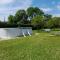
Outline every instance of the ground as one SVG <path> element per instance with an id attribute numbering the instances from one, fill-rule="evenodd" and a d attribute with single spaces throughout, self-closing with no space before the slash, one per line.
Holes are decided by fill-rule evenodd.
<path id="1" fill-rule="evenodd" d="M 34 32 L 32 36 L 22 37 L 14 39 L 4 41 L 0 41 L 0 60 L 60 60 L 60 36 L 52 35 L 50 34 L 52 33 L 40 32 Z"/>

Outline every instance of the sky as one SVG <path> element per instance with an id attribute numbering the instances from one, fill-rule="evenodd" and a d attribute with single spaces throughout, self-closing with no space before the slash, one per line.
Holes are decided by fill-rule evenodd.
<path id="1" fill-rule="evenodd" d="M 7 17 L 11 14 L 14 15 L 15 14 L 17 10 L 21 9 L 25 9 L 25 10 L 29 7 L 33 6 L 34 7 L 38 7 L 42 10 L 47 14 L 52 14 L 54 16 L 58 16 L 59 18 L 60 14 L 60 0 L 0 0 L 0 20 L 3 21 L 4 21 L 4 17 L 6 21 L 7 19 L 8 21 Z"/>

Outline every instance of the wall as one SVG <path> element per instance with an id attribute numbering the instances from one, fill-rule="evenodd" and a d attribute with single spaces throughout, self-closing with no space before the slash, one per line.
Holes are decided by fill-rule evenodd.
<path id="1" fill-rule="evenodd" d="M 31 28 L 28 27 L 24 28 L 26 27 L 23 27 L 19 28 L 0 28 L 0 38 L 14 38 L 12 37 L 22 36 L 23 34 L 28 35 L 29 35 L 28 32 L 31 34 L 32 34 L 32 28 L 30 27 Z"/>

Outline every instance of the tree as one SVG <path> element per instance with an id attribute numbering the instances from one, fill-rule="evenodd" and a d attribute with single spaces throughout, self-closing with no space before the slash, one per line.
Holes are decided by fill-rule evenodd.
<path id="1" fill-rule="evenodd" d="M 15 20 L 16 22 L 19 26 L 22 25 L 28 24 L 28 15 L 27 15 L 25 10 L 18 10 L 15 15 Z"/>
<path id="2" fill-rule="evenodd" d="M 50 28 L 59 28 L 60 26 L 60 17 L 53 17 L 52 19 L 47 22 L 47 27 Z"/>
<path id="3" fill-rule="evenodd" d="M 26 13 L 25 10 L 18 10 L 15 15 L 16 19 L 16 21 L 19 21 L 25 18 Z"/>
<path id="4" fill-rule="evenodd" d="M 52 20 L 50 20 L 46 23 L 46 27 L 49 28 L 53 28 L 54 26 L 54 20 L 50 19 Z"/>
<path id="5" fill-rule="evenodd" d="M 34 17 L 38 15 L 43 15 L 45 13 L 37 7 L 29 7 L 27 10 L 27 12 L 28 16 L 32 19 Z"/>
<path id="6" fill-rule="evenodd" d="M 55 17 L 53 18 L 54 22 L 54 27 L 56 27 L 56 28 L 60 27 L 60 17 Z"/>
<path id="7" fill-rule="evenodd" d="M 33 26 L 37 28 L 38 29 L 43 28 L 45 23 L 44 18 L 43 20 L 43 16 L 37 15 L 39 16 L 34 17 L 31 22 Z"/>
<path id="8" fill-rule="evenodd" d="M 46 14 L 44 14 L 44 17 L 45 21 L 51 20 L 52 19 L 52 15 Z"/>
<path id="9" fill-rule="evenodd" d="M 8 20 L 9 25 L 10 24 L 14 24 L 14 16 L 13 15 L 9 15 Z"/>

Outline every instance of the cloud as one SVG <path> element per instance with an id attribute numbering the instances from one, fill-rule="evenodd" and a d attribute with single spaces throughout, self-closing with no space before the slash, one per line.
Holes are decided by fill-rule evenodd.
<path id="1" fill-rule="evenodd" d="M 14 2 L 14 0 L 0 0 L 0 5 L 4 4 L 8 4 Z"/>
<path id="2" fill-rule="evenodd" d="M 32 0 L 1 0 L 0 5 L 0 13 L 0 19 L 4 19 L 2 18 L 1 17 L 5 17 L 4 16 L 6 17 L 11 14 L 12 14 L 12 15 L 16 13 L 17 10 L 22 9 L 26 9 L 32 5 Z M 2 4 L 4 6 L 1 7 Z"/>
<path id="3" fill-rule="evenodd" d="M 58 10 L 59 9 L 60 10 L 60 4 L 56 6 Z"/>
<path id="4" fill-rule="evenodd" d="M 53 10 L 50 8 L 41 8 L 44 12 L 49 12 Z"/>
<path id="5" fill-rule="evenodd" d="M 56 8 L 60 10 L 60 2 L 58 2 L 56 6 Z"/>
<path id="6" fill-rule="evenodd" d="M 32 0 L 20 0 L 20 4 L 17 8 L 16 6 L 15 9 L 18 8 L 22 9 L 26 9 L 32 5 Z"/>

